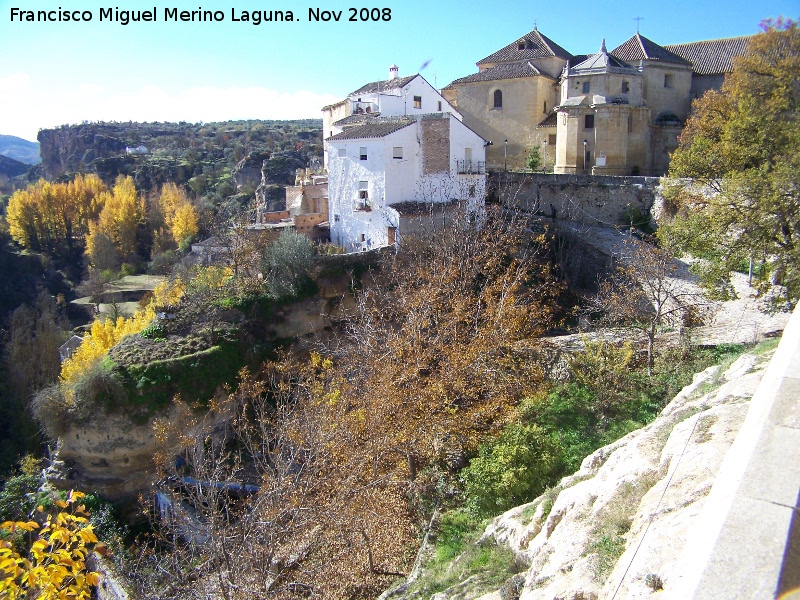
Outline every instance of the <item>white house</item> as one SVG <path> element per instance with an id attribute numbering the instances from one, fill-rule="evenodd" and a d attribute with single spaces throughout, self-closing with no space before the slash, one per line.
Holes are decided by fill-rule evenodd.
<path id="1" fill-rule="evenodd" d="M 369 119 L 378 116 L 386 117 L 415 116 L 428 113 L 453 113 L 459 121 L 463 120 L 462 115 L 455 110 L 452 105 L 419 74 L 402 77 L 398 77 L 398 66 L 391 65 L 389 79 L 369 83 L 349 94 L 347 98 L 337 103 L 323 107 L 323 141 L 347 128 L 362 125 Z M 324 157 L 326 169 L 328 165 L 327 150 Z"/>
<path id="2" fill-rule="evenodd" d="M 483 203 L 485 192 L 485 140 L 462 123 L 457 114 L 444 112 L 391 117 L 371 117 L 359 125 L 348 127 L 328 138 L 325 145 L 329 155 L 328 174 L 329 215 L 332 242 L 344 247 L 350 252 L 397 244 L 400 234 L 400 213 L 395 207 L 409 203 L 440 204 L 455 201 L 464 201 L 474 209 Z"/>

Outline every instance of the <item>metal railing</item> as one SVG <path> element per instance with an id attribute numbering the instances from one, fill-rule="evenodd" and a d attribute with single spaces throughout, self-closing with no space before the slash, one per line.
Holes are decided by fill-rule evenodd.
<path id="1" fill-rule="evenodd" d="M 485 161 L 457 160 L 457 174 L 485 174 L 486 170 L 486 165 Z"/>

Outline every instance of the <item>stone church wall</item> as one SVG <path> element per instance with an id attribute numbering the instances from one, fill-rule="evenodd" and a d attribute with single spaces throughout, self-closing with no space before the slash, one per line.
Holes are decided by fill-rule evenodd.
<path id="1" fill-rule="evenodd" d="M 629 223 L 630 214 L 635 211 L 642 215 L 649 214 L 660 192 L 660 179 L 655 177 L 632 177 L 510 173 L 494 172 L 489 174 L 489 198 L 500 201 L 504 206 L 517 208 L 551 218 L 554 211 L 556 218 L 580 222 L 589 225 L 623 226 Z"/>

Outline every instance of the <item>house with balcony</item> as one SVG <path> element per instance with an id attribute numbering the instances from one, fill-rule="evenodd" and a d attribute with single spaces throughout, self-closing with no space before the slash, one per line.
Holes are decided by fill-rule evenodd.
<path id="1" fill-rule="evenodd" d="M 463 120 L 461 114 L 456 111 L 450 103 L 419 74 L 399 78 L 399 68 L 393 64 L 390 68 L 389 79 L 371 82 L 350 93 L 343 101 L 323 107 L 322 111 L 323 125 L 323 141 L 342 132 L 348 128 L 357 127 L 376 117 L 410 117 L 430 113 L 447 113 L 454 114 L 458 120 Z M 325 168 L 329 167 L 327 149 L 324 154 Z"/>
<path id="2" fill-rule="evenodd" d="M 367 117 L 358 125 L 346 127 L 328 138 L 325 143 L 328 159 L 328 192 L 331 242 L 343 247 L 349 252 L 358 252 L 397 244 L 404 233 L 408 215 L 426 213 L 418 207 L 427 207 L 428 215 L 436 208 L 458 203 L 470 210 L 478 210 L 483 203 L 485 194 L 485 140 L 469 128 L 452 112 L 443 111 L 413 115 Z"/>

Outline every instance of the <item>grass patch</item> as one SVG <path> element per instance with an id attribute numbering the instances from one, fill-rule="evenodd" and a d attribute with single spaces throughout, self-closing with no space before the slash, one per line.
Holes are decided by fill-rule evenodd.
<path id="1" fill-rule="evenodd" d="M 423 574 L 406 592 L 406 598 L 428 598 L 432 595 L 451 588 L 458 587 L 458 597 L 473 598 L 489 591 L 497 589 L 513 576 L 527 568 L 517 558 L 514 552 L 505 546 L 498 546 L 492 540 L 476 543 L 487 522 L 477 520 L 465 511 L 458 510 L 445 513 L 439 523 L 433 551 L 429 560 L 424 566 Z"/>
<path id="2" fill-rule="evenodd" d="M 659 479 L 658 473 L 645 473 L 637 480 L 630 482 L 625 482 L 617 491 L 615 495 L 603 509 L 598 513 L 595 526 L 592 530 L 591 540 L 586 549 L 585 555 L 592 554 L 597 555 L 593 567 L 595 577 L 600 583 L 604 583 L 625 550 L 627 543 L 626 536 L 630 529 L 633 517 L 637 511 L 643 497 Z"/>
<path id="3" fill-rule="evenodd" d="M 695 427 L 696 443 L 700 444 L 710 441 L 713 437 L 710 432 L 711 428 L 718 419 L 716 415 L 711 414 L 700 417 Z"/>
<path id="4" fill-rule="evenodd" d="M 191 354 L 174 358 L 155 360 L 145 364 L 135 364 L 115 368 L 127 390 L 130 404 L 136 407 L 132 414 L 137 420 L 146 421 L 157 411 L 168 405 L 174 396 L 178 394 L 185 400 L 203 405 L 212 397 L 219 386 L 224 384 L 235 385 L 238 372 L 245 363 L 240 345 L 234 341 L 224 341 L 218 344 Z"/>
<path id="5" fill-rule="evenodd" d="M 751 351 L 752 354 L 759 356 L 764 354 L 768 352 L 774 351 L 778 347 L 781 338 L 772 338 L 763 341 L 756 345 Z"/>

